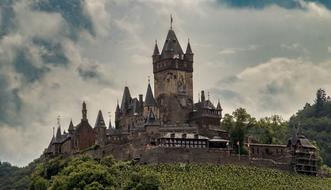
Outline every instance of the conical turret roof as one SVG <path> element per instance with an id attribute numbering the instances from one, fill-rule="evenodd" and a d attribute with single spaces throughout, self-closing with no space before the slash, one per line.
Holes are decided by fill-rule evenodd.
<path id="1" fill-rule="evenodd" d="M 179 42 L 174 31 L 171 28 L 168 32 L 164 45 L 162 50 L 161 57 L 164 58 L 173 58 L 175 54 L 176 55 L 182 55 L 184 54 Z"/>
<path id="2" fill-rule="evenodd" d="M 160 54 L 159 49 L 156 41 L 155 44 L 153 55 L 159 55 Z"/>
<path id="3" fill-rule="evenodd" d="M 124 89 L 123 95 L 122 99 L 121 108 L 122 111 L 126 111 L 128 108 L 130 104 L 132 99 L 130 93 L 129 88 L 126 86 Z"/>
<path id="4" fill-rule="evenodd" d="M 99 110 L 96 121 L 95 126 L 96 127 L 106 127 L 103 117 L 101 110 Z"/>
<path id="5" fill-rule="evenodd" d="M 119 113 L 120 112 L 120 108 L 118 103 L 117 101 L 117 105 L 116 108 L 115 113 Z"/>
<path id="6" fill-rule="evenodd" d="M 186 54 L 193 54 L 191 47 L 190 42 L 188 42 L 186 50 Z"/>
<path id="7" fill-rule="evenodd" d="M 150 84 L 148 84 L 146 95 L 145 100 L 145 106 L 156 106 L 156 102 L 154 98 Z"/>
<path id="8" fill-rule="evenodd" d="M 62 127 L 58 126 L 56 136 L 56 140 L 59 140 L 61 137 L 61 128 Z"/>
<path id="9" fill-rule="evenodd" d="M 74 126 L 72 120 L 71 120 L 69 125 L 68 132 L 69 132 L 74 130 Z"/>
<path id="10" fill-rule="evenodd" d="M 222 110 L 222 108 L 219 100 L 218 99 L 217 107 L 215 107 L 219 110 Z"/>

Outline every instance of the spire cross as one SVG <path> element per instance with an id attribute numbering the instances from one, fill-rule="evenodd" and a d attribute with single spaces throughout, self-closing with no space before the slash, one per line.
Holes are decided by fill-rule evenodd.
<path id="1" fill-rule="evenodd" d="M 172 13 L 170 16 L 170 28 L 172 31 L 173 20 Z"/>

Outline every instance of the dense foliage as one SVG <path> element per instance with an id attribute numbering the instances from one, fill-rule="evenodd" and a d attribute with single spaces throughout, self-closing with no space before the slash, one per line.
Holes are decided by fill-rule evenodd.
<path id="1" fill-rule="evenodd" d="M 276 115 L 269 117 L 262 118 L 258 120 L 250 115 L 244 108 L 239 108 L 234 111 L 232 115 L 230 114 L 225 114 L 221 124 L 221 127 L 226 130 L 229 131 L 231 143 L 234 145 L 234 148 L 237 148 L 237 143 L 239 142 L 241 149 L 240 149 L 243 154 L 245 151 L 243 147 L 244 143 L 247 139 L 249 137 L 251 141 L 259 143 L 272 144 L 281 144 L 286 143 L 286 139 L 288 132 L 288 123 L 281 118 L 280 116 Z"/>
<path id="2" fill-rule="evenodd" d="M 35 162 L 33 162 L 28 166 L 21 168 L 12 165 L 6 162 L 0 162 L 0 189 L 8 189 L 23 190 L 27 189 L 29 182 L 29 176 L 32 172 L 35 166 Z"/>
<path id="3" fill-rule="evenodd" d="M 201 165 L 184 164 L 142 165 L 135 165 L 129 162 L 114 161 L 112 158 L 98 159 L 87 157 L 79 157 L 81 158 L 61 159 L 57 158 L 39 166 L 33 174 L 32 181 L 30 189 L 36 189 L 40 190 L 47 189 L 55 190 L 78 189 L 123 189 L 128 190 L 132 189 L 141 190 L 166 189 L 262 189 L 303 189 L 328 189 L 331 185 L 331 178 L 321 178 L 304 176 L 278 170 L 239 166 Z"/>
<path id="4" fill-rule="evenodd" d="M 310 139 L 314 140 L 320 148 L 320 152 L 324 162 L 331 167 L 331 104 L 330 97 L 327 97 L 326 93 L 323 89 L 319 89 L 316 94 L 316 98 L 313 104 L 307 103 L 302 110 L 299 110 L 295 115 L 291 117 L 289 123 L 289 127 L 293 130 L 291 131 L 296 131 L 301 130 L 305 136 L 306 136 Z"/>
<path id="5" fill-rule="evenodd" d="M 98 190 L 123 189 L 135 189 L 139 190 L 148 189 L 158 189 L 159 183 L 157 178 L 148 174 L 140 172 L 139 168 L 134 167 L 131 162 L 124 162 L 116 161 L 109 157 L 101 159 L 89 157 L 80 157 L 63 159 L 59 157 L 39 165 L 32 175 L 31 179 L 30 190 L 68 190 L 75 189 Z"/>

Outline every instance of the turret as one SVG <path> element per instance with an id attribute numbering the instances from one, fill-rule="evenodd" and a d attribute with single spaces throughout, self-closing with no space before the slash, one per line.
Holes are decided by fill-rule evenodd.
<path id="1" fill-rule="evenodd" d="M 190 42 L 188 39 L 188 42 L 186 50 L 184 57 L 184 58 L 186 61 L 193 62 L 193 55 L 194 55 L 191 48 Z"/>
<path id="2" fill-rule="evenodd" d="M 160 55 L 159 48 L 158 49 L 157 41 L 155 41 L 155 45 L 154 50 L 152 57 L 153 59 L 153 63 L 155 63 L 160 59 Z"/>
<path id="3" fill-rule="evenodd" d="M 151 110 L 156 111 L 157 104 L 154 98 L 150 83 L 150 81 L 148 81 L 148 85 L 145 98 L 144 107 L 144 116 L 146 117 L 149 113 Z"/>
<path id="4" fill-rule="evenodd" d="M 95 126 L 95 128 L 100 127 L 105 127 L 106 129 L 106 127 L 103 117 L 101 110 L 99 110 L 96 121 Z"/>
<path id="5" fill-rule="evenodd" d="M 96 135 L 96 139 L 95 144 L 101 145 L 105 145 L 106 143 L 106 127 L 101 110 L 99 110 L 96 121 L 95 125 L 94 130 L 97 136 Z"/>
<path id="6" fill-rule="evenodd" d="M 219 99 L 217 105 L 216 109 L 219 113 L 219 114 L 222 118 L 222 113 L 223 109 L 222 109 Z"/>
<path id="7" fill-rule="evenodd" d="M 82 120 L 87 120 L 87 110 L 85 100 L 82 105 Z"/>
<path id="8" fill-rule="evenodd" d="M 74 132 L 74 126 L 72 121 L 71 119 L 68 130 L 69 134 L 73 134 Z"/>
<path id="9" fill-rule="evenodd" d="M 121 108 L 121 112 L 125 114 L 129 112 L 129 106 L 131 102 L 132 99 L 131 96 L 129 89 L 127 86 L 125 86 L 122 98 Z"/>
<path id="10" fill-rule="evenodd" d="M 60 140 L 61 138 L 61 128 L 62 127 L 58 126 L 56 136 L 56 140 Z"/>
<path id="11" fill-rule="evenodd" d="M 118 101 L 117 100 L 117 104 L 115 112 L 115 128 L 118 129 L 119 127 L 120 116 L 121 112 Z"/>

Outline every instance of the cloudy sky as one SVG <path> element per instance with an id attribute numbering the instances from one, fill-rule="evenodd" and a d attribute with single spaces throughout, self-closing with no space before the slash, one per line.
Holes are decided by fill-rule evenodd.
<path id="1" fill-rule="evenodd" d="M 71 118 L 76 125 L 81 119 L 81 102 L 86 99 L 90 123 L 94 124 L 97 112 L 100 108 L 108 120 L 108 112 L 113 115 L 117 99 L 121 98 L 123 88 L 126 83 L 134 96 L 146 91 L 148 75 L 152 75 L 151 56 L 155 41 L 162 47 L 170 24 L 169 14 L 173 14 L 175 31 L 184 49 L 189 38 L 195 55 L 194 70 L 194 92 L 196 101 L 201 88 L 211 92 L 210 99 L 215 102 L 220 99 L 226 113 L 231 113 L 236 107 L 244 107 L 256 117 L 278 114 L 287 119 L 306 103 L 313 101 L 315 92 L 319 87 L 331 92 L 331 4 L 329 0 L 195 0 L 135 0 L 1 0 L 0 5 L 0 160 L 23 166 L 39 156 L 48 144 L 52 134 L 52 127 L 56 126 L 56 119 L 60 114 L 62 127 L 66 129 Z"/>

